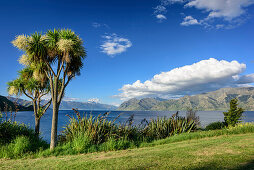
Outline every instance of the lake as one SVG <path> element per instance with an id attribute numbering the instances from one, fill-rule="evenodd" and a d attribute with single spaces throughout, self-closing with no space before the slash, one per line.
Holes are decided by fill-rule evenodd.
<path id="1" fill-rule="evenodd" d="M 118 122 L 125 122 L 133 113 L 134 115 L 134 124 L 137 124 L 141 122 L 144 118 L 148 120 L 151 119 L 159 117 L 165 117 L 163 116 L 169 117 L 173 114 L 177 112 L 175 111 L 110 111 L 108 118 L 110 119 L 114 119 L 115 118 L 121 113 L 121 115 L 118 120 Z M 223 121 L 223 111 L 198 111 L 197 114 L 200 118 L 201 126 L 204 127 L 208 124 L 212 122 L 219 121 Z M 46 141 L 50 141 L 51 123 L 52 114 L 52 110 L 48 110 L 45 114 L 41 119 L 41 128 L 40 126 L 41 135 Z M 24 111 L 22 112 L 18 112 L 16 117 L 16 121 L 20 123 L 24 123 L 32 128 L 34 128 L 34 119 L 33 112 L 31 111 Z M 71 116 L 75 113 L 71 110 L 60 110 L 59 112 L 58 127 L 58 135 L 62 131 L 64 126 L 68 123 L 69 118 L 66 116 L 67 114 Z M 245 111 L 244 114 L 243 121 L 246 122 L 254 122 L 254 111 Z M 93 116 L 97 116 L 106 112 L 108 111 L 98 111 L 94 110 L 92 111 L 84 110 L 80 110 L 81 115 L 88 115 L 92 114 Z M 184 116 L 186 115 L 186 111 L 180 111 L 179 114 L 180 116 Z"/>

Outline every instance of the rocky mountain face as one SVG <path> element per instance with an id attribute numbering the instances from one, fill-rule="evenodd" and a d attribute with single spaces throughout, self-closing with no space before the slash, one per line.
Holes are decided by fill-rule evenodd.
<path id="1" fill-rule="evenodd" d="M 160 100 L 152 98 L 136 99 L 131 99 L 123 103 L 119 106 L 117 110 L 186 110 L 187 107 L 197 108 L 199 110 L 225 110 L 229 109 L 229 104 L 230 100 L 234 98 L 238 98 L 239 102 L 239 106 L 246 110 L 253 111 L 254 109 L 254 87 L 241 87 L 237 88 L 223 88 L 216 91 L 201 94 L 192 96 L 185 96 L 178 99 Z"/>

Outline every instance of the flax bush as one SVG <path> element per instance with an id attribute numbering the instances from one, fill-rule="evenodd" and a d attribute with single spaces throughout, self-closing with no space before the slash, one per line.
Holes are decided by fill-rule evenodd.
<path id="1" fill-rule="evenodd" d="M 66 143 L 70 142 L 75 143 L 82 143 L 83 139 L 83 145 L 87 145 L 87 141 L 89 141 L 89 145 L 97 145 L 104 144 L 104 147 L 111 146 L 115 144 L 128 145 L 138 144 L 144 141 L 150 141 L 158 139 L 162 139 L 177 134 L 184 133 L 188 133 L 195 130 L 197 127 L 196 121 L 189 118 L 180 117 L 176 114 L 169 118 L 158 118 L 154 120 L 144 122 L 138 125 L 133 125 L 133 115 L 124 123 L 115 123 L 115 122 L 119 116 L 113 120 L 107 120 L 108 113 L 103 114 L 96 117 L 90 116 L 85 116 L 81 117 L 80 113 L 75 109 L 76 116 L 69 116 L 69 124 L 65 128 L 60 138 L 60 143 Z M 76 149 L 79 150 L 86 150 L 82 147 L 86 146 L 78 146 L 83 149 Z"/>

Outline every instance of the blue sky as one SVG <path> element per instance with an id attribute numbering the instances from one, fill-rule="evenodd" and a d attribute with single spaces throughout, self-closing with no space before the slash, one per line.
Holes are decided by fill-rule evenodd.
<path id="1" fill-rule="evenodd" d="M 145 97 L 159 97 L 170 98 L 188 94 L 196 94 L 200 92 L 210 91 L 225 87 L 250 86 L 254 81 L 254 52 L 253 48 L 254 34 L 254 2 L 250 0 L 215 0 L 211 1 L 201 0 L 120 0 L 110 0 L 106 1 L 100 0 L 65 1 L 43 0 L 44 1 L 0 1 L 0 12 L 1 30 L 0 35 L 1 55 L 0 70 L 1 68 L 0 95 L 7 95 L 6 82 L 16 78 L 18 70 L 23 67 L 17 61 L 22 53 L 12 46 L 11 42 L 18 34 L 30 34 L 36 31 L 43 32 L 49 29 L 58 28 L 70 28 L 80 35 L 84 41 L 84 45 L 87 51 L 87 57 L 84 61 L 84 67 L 80 76 L 75 78 L 70 84 L 66 92 L 66 100 L 75 100 L 86 101 L 90 99 L 99 99 L 100 103 L 119 104 L 124 100 L 134 97 L 140 98 Z"/>

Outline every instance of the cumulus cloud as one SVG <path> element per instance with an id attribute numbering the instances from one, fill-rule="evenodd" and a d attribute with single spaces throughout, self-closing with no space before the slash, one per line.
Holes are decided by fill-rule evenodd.
<path id="1" fill-rule="evenodd" d="M 103 37 L 105 40 L 101 46 L 102 52 L 105 53 L 110 56 L 115 56 L 113 55 L 119 54 L 126 51 L 126 50 L 132 46 L 132 45 L 131 41 L 126 38 L 119 37 L 117 34 L 114 34 L 110 35 L 103 36 Z"/>
<path id="2" fill-rule="evenodd" d="M 192 0 L 185 5 L 185 7 L 194 7 L 198 9 L 207 11 L 208 13 L 207 19 L 214 18 L 222 18 L 229 21 L 244 14 L 246 12 L 245 8 L 253 4 L 254 4 L 254 1 L 252 0 L 214 0 L 210 1 L 206 0 Z"/>
<path id="3" fill-rule="evenodd" d="M 194 25 L 199 25 L 200 24 L 197 19 L 195 19 L 191 16 L 186 16 L 181 24 L 181 25 L 185 26 Z"/>
<path id="4" fill-rule="evenodd" d="M 132 84 L 126 84 L 120 89 L 121 93 L 116 97 L 120 97 L 123 101 L 131 98 L 152 97 L 172 98 L 178 96 L 187 95 L 191 95 L 211 91 L 216 90 L 220 88 L 227 87 L 236 87 L 236 86 L 254 82 L 254 74 L 242 76 L 239 74 L 243 73 L 246 68 L 245 64 L 234 61 L 217 60 L 213 58 L 208 59 L 200 61 L 191 65 L 187 65 L 182 67 L 176 68 L 167 72 L 163 72 L 154 76 L 151 80 L 148 80 L 142 83 L 140 80 L 138 80 Z"/>

